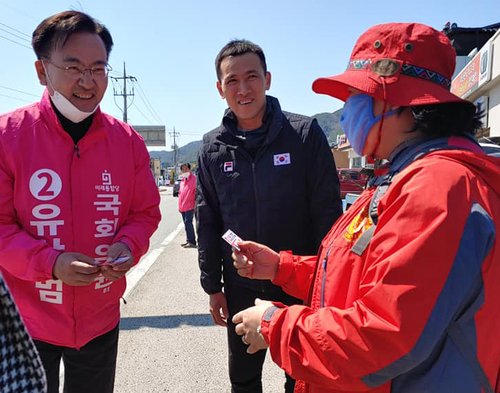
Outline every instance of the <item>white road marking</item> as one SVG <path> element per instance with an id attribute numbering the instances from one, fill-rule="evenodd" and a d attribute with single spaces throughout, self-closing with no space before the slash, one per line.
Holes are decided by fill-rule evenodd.
<path id="1" fill-rule="evenodd" d="M 159 247 L 148 252 L 142 259 L 137 266 L 127 273 L 127 287 L 122 297 L 126 297 L 138 283 L 156 261 L 162 253 L 167 245 L 172 241 L 183 228 L 184 226 L 183 222 L 181 222 L 176 229 L 169 234 L 161 243 L 160 247 Z"/>
<path id="2" fill-rule="evenodd" d="M 142 259 L 138 265 L 128 272 L 126 276 L 127 280 L 127 287 L 122 297 L 127 296 L 130 292 L 138 283 L 155 262 L 164 250 L 167 245 L 172 241 L 183 228 L 184 226 L 183 222 L 181 222 L 176 229 L 175 229 L 162 241 L 161 245 L 162 246 L 148 252 Z M 59 392 L 62 393 L 64 385 L 64 364 L 61 358 L 59 377 L 60 381 Z"/>

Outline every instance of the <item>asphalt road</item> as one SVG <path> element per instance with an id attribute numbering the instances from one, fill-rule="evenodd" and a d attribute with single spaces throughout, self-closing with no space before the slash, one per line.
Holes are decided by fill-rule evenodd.
<path id="1" fill-rule="evenodd" d="M 180 215 L 177 211 L 177 199 L 172 196 L 170 187 L 166 192 L 162 192 L 162 207 L 163 219 L 159 229 L 152 238 L 150 252 L 139 265 L 150 266 L 145 274 L 125 296 L 127 303 L 122 305 L 122 315 L 115 393 L 152 393 L 156 392 L 203 393 L 219 393 L 230 392 L 229 381 L 227 374 L 227 355 L 225 329 L 214 325 L 208 311 L 208 297 L 202 290 L 199 284 L 199 274 L 196 249 L 184 249 L 180 245 L 185 239 Z M 268 355 L 264 369 L 264 392 L 271 393 L 283 392 L 284 374 L 273 362 Z"/>

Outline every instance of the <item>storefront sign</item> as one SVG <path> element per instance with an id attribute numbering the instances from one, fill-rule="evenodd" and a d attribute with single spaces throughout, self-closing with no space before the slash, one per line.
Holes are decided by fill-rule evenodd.
<path id="1" fill-rule="evenodd" d="M 451 86 L 451 92 L 462 98 L 467 98 L 470 94 L 476 90 L 482 85 L 491 79 L 491 46 L 489 41 L 481 49 L 464 68 L 453 80 Z"/>

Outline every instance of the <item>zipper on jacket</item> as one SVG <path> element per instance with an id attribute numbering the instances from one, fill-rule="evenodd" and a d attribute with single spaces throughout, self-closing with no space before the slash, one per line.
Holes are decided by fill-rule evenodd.
<path id="1" fill-rule="evenodd" d="M 326 253 L 324 258 L 322 262 L 323 273 L 322 280 L 321 288 L 320 301 L 320 307 L 324 307 L 324 294 L 326 282 L 326 275 L 328 259 L 331 250 L 331 246 Z"/>
<path id="2" fill-rule="evenodd" d="M 79 146 L 76 144 L 74 147 L 75 153 L 76 151 L 77 158 L 80 158 L 80 153 Z"/>
<path id="3" fill-rule="evenodd" d="M 255 163 L 256 162 L 252 161 L 252 167 L 253 185 L 255 201 L 256 213 L 256 217 L 257 235 L 257 239 L 261 239 L 260 217 L 259 212 L 259 202 L 257 190 L 256 174 L 255 167 Z"/>
<path id="4" fill-rule="evenodd" d="M 252 165 L 251 163 L 252 168 L 253 186 L 255 202 L 256 214 L 257 239 L 261 238 L 260 220 L 259 209 L 259 202 L 257 190 L 256 174 L 255 167 L 255 161 L 252 160 Z M 265 294 L 266 290 L 265 282 L 261 282 L 260 287 L 262 293 Z"/>

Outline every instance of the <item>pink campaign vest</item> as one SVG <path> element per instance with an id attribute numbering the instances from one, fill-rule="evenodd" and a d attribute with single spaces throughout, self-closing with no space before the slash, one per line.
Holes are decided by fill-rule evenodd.
<path id="1" fill-rule="evenodd" d="M 119 323 L 119 302 L 126 285 L 125 277 L 112 283 L 101 276 L 93 284 L 86 286 L 68 286 L 52 277 L 53 264 L 60 252 L 81 252 L 98 261 L 104 261 L 110 244 L 118 240 L 128 244 L 136 262 L 147 251 L 149 238 L 156 228 L 160 219 L 158 190 L 149 167 L 149 156 L 142 139 L 130 126 L 97 110 L 92 125 L 77 146 L 61 127 L 46 91 L 41 101 L 0 117 L 0 251 L 0 269 L 13 294 L 29 331 L 33 338 L 57 345 L 78 348 L 94 338 L 114 328 Z"/>

